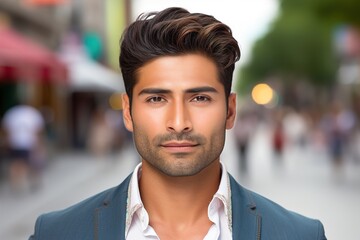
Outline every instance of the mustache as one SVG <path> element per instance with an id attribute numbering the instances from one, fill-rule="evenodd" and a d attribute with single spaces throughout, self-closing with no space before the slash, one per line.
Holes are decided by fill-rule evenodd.
<path id="1" fill-rule="evenodd" d="M 205 144 L 206 142 L 206 138 L 203 136 L 199 134 L 180 133 L 171 133 L 167 134 L 157 135 L 153 140 L 156 145 L 160 145 L 165 142 L 172 141 L 186 141 L 193 142 L 199 144 Z"/>

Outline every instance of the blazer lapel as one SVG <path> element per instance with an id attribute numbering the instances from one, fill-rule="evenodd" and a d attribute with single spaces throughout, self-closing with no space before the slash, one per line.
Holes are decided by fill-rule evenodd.
<path id="1" fill-rule="evenodd" d="M 128 188 L 131 175 L 130 175 L 111 193 L 107 197 L 103 202 L 102 206 L 101 206 L 95 210 L 95 221 L 94 232 L 95 240 L 104 240 L 102 239 L 111 240 L 125 240 L 126 213 Z"/>
<path id="2" fill-rule="evenodd" d="M 238 184 L 231 175 L 229 175 L 230 181 L 231 190 L 232 210 L 232 223 L 233 239 L 259 240 L 261 239 L 261 217 L 256 210 L 256 205 L 251 196 L 250 192 L 249 192 Z"/>

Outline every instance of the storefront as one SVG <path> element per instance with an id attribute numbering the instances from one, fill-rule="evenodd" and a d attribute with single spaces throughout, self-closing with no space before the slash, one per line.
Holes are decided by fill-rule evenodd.
<path id="1" fill-rule="evenodd" d="M 65 122 L 66 116 L 66 102 L 65 100 L 68 82 L 67 66 L 59 60 L 56 54 L 44 47 L 32 41 L 23 35 L 6 26 L 0 26 L 0 119 L 7 109 L 21 102 L 26 102 L 31 104 L 43 112 L 46 121 L 49 138 L 54 145 L 62 144 L 66 139 Z"/>

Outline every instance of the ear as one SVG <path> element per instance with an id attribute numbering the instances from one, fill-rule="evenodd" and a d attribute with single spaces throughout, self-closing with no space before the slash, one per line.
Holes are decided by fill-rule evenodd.
<path id="1" fill-rule="evenodd" d="M 130 107 L 130 103 L 128 95 L 124 93 L 122 96 L 122 100 L 123 116 L 124 124 L 127 130 L 131 132 L 133 132 L 133 125 L 131 113 Z"/>
<path id="2" fill-rule="evenodd" d="M 231 129 L 234 125 L 236 113 L 236 95 L 235 93 L 231 93 L 228 98 L 228 107 L 226 121 L 226 129 Z"/>

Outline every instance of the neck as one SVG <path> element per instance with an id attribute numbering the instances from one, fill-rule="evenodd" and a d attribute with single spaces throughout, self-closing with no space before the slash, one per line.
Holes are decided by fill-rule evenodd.
<path id="1" fill-rule="evenodd" d="M 178 223 L 190 224 L 194 223 L 202 216 L 207 219 L 207 210 L 208 206 L 219 186 L 221 174 L 221 169 L 219 160 L 216 160 L 199 173 L 193 176 L 179 177 L 172 177 L 165 175 L 152 167 L 145 161 L 143 161 L 142 171 L 142 175 L 139 182 L 142 201 L 150 216 L 150 222 L 164 222 L 170 224 L 180 224 Z"/>

